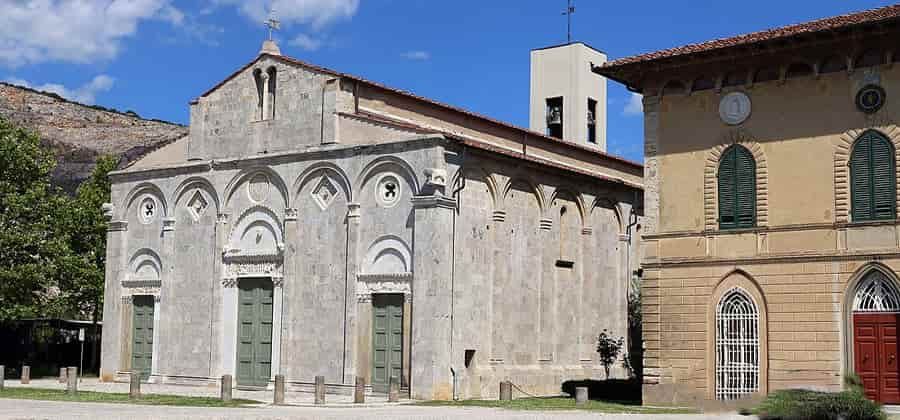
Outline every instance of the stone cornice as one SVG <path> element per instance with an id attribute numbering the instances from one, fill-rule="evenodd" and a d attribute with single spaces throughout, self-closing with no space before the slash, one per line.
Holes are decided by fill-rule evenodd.
<path id="1" fill-rule="evenodd" d="M 849 252 L 801 252 L 789 254 L 767 254 L 750 257 L 732 258 L 699 257 L 677 258 L 667 258 L 661 261 L 645 261 L 641 263 L 643 269 L 657 269 L 693 266 L 728 266 L 758 264 L 769 264 L 815 262 L 835 262 L 869 260 L 877 260 L 900 257 L 900 250 L 895 249 L 881 251 Z"/>
<path id="2" fill-rule="evenodd" d="M 414 208 L 420 209 L 421 208 L 435 208 L 456 209 L 457 205 L 456 200 L 442 195 L 430 195 L 428 196 L 414 196 L 411 200 Z"/>
<path id="3" fill-rule="evenodd" d="M 660 233 L 643 235 L 641 239 L 649 240 L 673 239 L 718 236 L 726 236 L 742 234 L 750 234 L 757 233 L 761 234 L 779 232 L 789 232 L 815 230 L 838 230 L 874 226 L 900 226 L 900 219 L 896 220 L 851 222 L 800 224 L 777 226 L 760 227 L 741 229 L 717 230 L 689 231 L 681 231 Z"/>

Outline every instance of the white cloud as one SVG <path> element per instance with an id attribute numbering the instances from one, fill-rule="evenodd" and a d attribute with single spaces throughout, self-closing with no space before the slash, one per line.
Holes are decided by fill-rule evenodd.
<path id="1" fill-rule="evenodd" d="M 642 95 L 637 93 L 632 93 L 628 100 L 623 110 L 623 114 L 627 116 L 631 116 L 638 115 L 642 114 L 643 110 L 642 99 Z"/>
<path id="2" fill-rule="evenodd" d="M 262 23 L 268 16 L 270 6 L 274 9 L 279 20 L 287 25 L 294 23 L 309 24 L 315 29 L 319 29 L 333 22 L 344 19 L 348 19 L 355 15 L 359 6 L 359 0 L 211 0 L 214 5 L 236 5 L 241 13 L 256 22 Z"/>
<path id="3" fill-rule="evenodd" d="M 322 44 L 322 41 L 302 33 L 297 35 L 294 39 L 289 42 L 290 45 L 295 46 L 307 51 L 314 51 L 320 48 Z"/>
<path id="4" fill-rule="evenodd" d="M 87 63 L 114 58 L 119 53 L 123 39 L 134 35 L 140 22 L 155 18 L 179 26 L 184 20 L 184 14 L 172 5 L 169 0 L 0 0 L 0 65 L 13 67 L 49 61 L 63 61 L 79 63 Z"/>
<path id="5" fill-rule="evenodd" d="M 24 79 L 16 78 L 6 78 L 7 82 L 13 84 L 26 87 L 40 91 L 51 92 L 70 100 L 86 104 L 94 104 L 96 99 L 97 94 L 108 91 L 112 88 L 115 80 L 111 77 L 107 75 L 102 74 L 95 77 L 89 82 L 75 89 L 70 89 L 61 84 L 51 83 L 38 85 L 34 85 Z"/>
<path id="6" fill-rule="evenodd" d="M 419 61 L 425 61 L 430 59 L 430 54 L 426 51 L 409 51 L 402 54 L 402 57 L 410 60 Z"/>

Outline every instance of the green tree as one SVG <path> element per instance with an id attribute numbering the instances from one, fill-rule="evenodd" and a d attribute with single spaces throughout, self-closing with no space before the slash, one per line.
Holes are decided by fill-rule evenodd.
<path id="1" fill-rule="evenodd" d="M 94 321 L 99 320 L 102 312 L 102 303 L 105 271 L 107 222 L 102 210 L 102 205 L 110 201 L 110 189 L 109 172 L 116 169 L 118 160 L 112 156 L 104 156 L 98 160 L 90 178 L 84 181 L 78 188 L 66 216 L 68 237 L 69 253 L 61 264 L 64 268 L 60 286 L 65 302 L 65 307 L 74 312 L 73 316 L 88 317 Z"/>
<path id="2" fill-rule="evenodd" d="M 51 151 L 43 147 L 37 135 L 0 119 L 0 320 L 33 317 L 71 317 L 98 321 L 101 314 L 105 270 L 106 222 L 100 206 L 110 199 L 109 172 L 116 168 L 117 160 L 111 156 L 99 159 L 92 176 L 79 187 L 73 198 L 51 185 L 51 175 L 56 163 Z"/>
<path id="3" fill-rule="evenodd" d="M 63 224 L 58 223 L 60 214 L 66 210 L 68 200 L 53 189 L 50 183 L 50 175 L 56 163 L 51 153 L 42 147 L 36 134 L 14 126 L 0 118 L 0 319 L 43 316 L 54 316 L 60 312 L 58 282 L 60 270 L 57 258 L 68 253 L 67 238 Z"/>

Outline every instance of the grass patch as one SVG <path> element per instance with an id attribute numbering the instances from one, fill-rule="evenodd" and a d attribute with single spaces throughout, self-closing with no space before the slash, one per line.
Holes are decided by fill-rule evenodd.
<path id="1" fill-rule="evenodd" d="M 887 418 L 879 405 L 865 398 L 862 392 L 855 390 L 833 393 L 793 389 L 773 392 L 757 407 L 751 412 L 757 415 L 763 420 L 775 419 L 786 420 L 882 420 Z"/>
<path id="2" fill-rule="evenodd" d="M 584 406 L 576 406 L 574 398 L 556 397 L 548 397 L 544 398 L 527 398 L 515 399 L 511 401 L 485 400 L 437 401 L 428 401 L 414 404 L 420 406 L 482 407 L 501 408 L 505 409 L 538 411 L 549 410 L 582 410 L 606 413 L 623 414 L 684 414 L 697 413 L 693 410 L 682 408 L 648 407 L 615 402 L 590 400 Z"/>
<path id="3" fill-rule="evenodd" d="M 75 395 L 69 395 L 65 390 L 30 388 L 8 387 L 0 392 L 0 398 L 76 402 L 120 403 L 150 405 L 184 406 L 193 407 L 243 407 L 253 404 L 261 404 L 257 401 L 236 399 L 226 403 L 217 398 L 207 397 L 192 397 L 169 395 L 146 394 L 132 400 L 127 393 L 107 393 L 87 391 L 80 391 Z"/>

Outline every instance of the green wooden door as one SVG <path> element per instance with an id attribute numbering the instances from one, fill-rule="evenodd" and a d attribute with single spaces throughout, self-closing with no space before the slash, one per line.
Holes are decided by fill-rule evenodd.
<path id="1" fill-rule="evenodd" d="M 375 294 L 373 301 L 373 361 L 372 388 L 377 392 L 387 392 L 391 376 L 401 379 L 403 354 L 402 346 L 403 340 L 403 295 L 393 294 Z"/>
<path id="2" fill-rule="evenodd" d="M 271 279 L 241 279 L 239 283 L 239 302 L 238 315 L 239 325 L 237 359 L 237 384 L 243 386 L 266 386 L 271 377 L 272 330 L 273 310 L 273 289 Z"/>
<path id="3" fill-rule="evenodd" d="M 153 337 L 154 302 L 154 296 L 133 296 L 133 316 L 132 371 L 140 373 L 141 379 L 146 380 L 151 373 L 152 359 Z"/>

